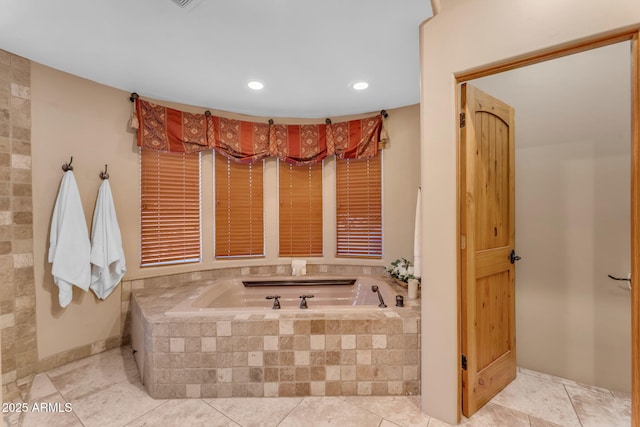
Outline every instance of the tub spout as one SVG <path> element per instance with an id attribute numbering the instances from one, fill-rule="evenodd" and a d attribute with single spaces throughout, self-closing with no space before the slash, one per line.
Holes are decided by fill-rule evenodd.
<path id="1" fill-rule="evenodd" d="M 280 309 L 281 307 L 279 300 L 280 297 L 281 299 L 281 296 L 277 295 L 269 295 L 271 296 L 266 296 L 266 298 L 267 300 L 272 299 L 274 300 L 273 304 L 272 309 Z"/>
<path id="2" fill-rule="evenodd" d="M 315 296 L 314 295 L 307 295 L 301 295 L 299 298 L 301 299 L 299 308 L 302 309 L 307 309 L 308 307 L 307 300 L 308 298 L 312 298 Z"/>
<path id="3" fill-rule="evenodd" d="M 384 302 L 383 298 L 377 285 L 372 285 L 371 290 L 377 294 L 380 304 L 379 303 L 378 307 L 383 308 L 387 307 L 387 306 Z"/>

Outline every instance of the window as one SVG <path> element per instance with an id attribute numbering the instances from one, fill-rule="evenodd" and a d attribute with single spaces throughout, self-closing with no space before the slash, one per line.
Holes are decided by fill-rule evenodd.
<path id="1" fill-rule="evenodd" d="M 238 163 L 216 153 L 215 157 L 215 254 L 216 258 L 225 258 L 251 256 L 264 256 L 264 222 L 263 199 L 263 160 L 250 164 Z"/>
<path id="2" fill-rule="evenodd" d="M 336 166 L 337 256 L 342 257 L 367 258 L 382 258 L 382 202 L 381 155 L 368 159 L 336 159 Z"/>
<path id="3" fill-rule="evenodd" d="M 323 256 L 322 228 L 322 163 L 306 166 L 295 166 L 279 161 L 279 256 Z"/>
<path id="4" fill-rule="evenodd" d="M 141 266 L 194 262 L 200 261 L 201 254 L 200 217 L 200 153 L 168 153 L 145 149 L 140 150 L 141 165 Z"/>

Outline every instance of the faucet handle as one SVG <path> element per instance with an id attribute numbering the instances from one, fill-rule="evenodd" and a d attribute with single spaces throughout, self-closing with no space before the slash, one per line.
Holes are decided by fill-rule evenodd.
<path id="1" fill-rule="evenodd" d="M 303 309 L 307 309 L 308 307 L 308 305 L 306 299 L 315 297 L 311 294 L 304 294 L 306 295 L 301 295 L 299 298 L 301 299 L 299 308 Z"/>
<path id="2" fill-rule="evenodd" d="M 378 298 L 380 303 L 379 303 L 378 307 L 382 308 L 386 308 L 387 306 L 384 302 L 383 298 L 377 285 L 372 285 L 371 290 L 373 291 L 371 292 L 377 293 Z"/>
<path id="3" fill-rule="evenodd" d="M 270 299 L 274 299 L 272 309 L 280 309 L 281 307 L 279 300 L 281 297 L 280 295 L 270 295 L 265 297 L 265 299 L 269 300 Z"/>

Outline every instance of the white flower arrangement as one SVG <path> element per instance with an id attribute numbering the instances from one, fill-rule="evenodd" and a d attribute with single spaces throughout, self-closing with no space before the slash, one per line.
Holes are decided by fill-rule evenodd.
<path id="1" fill-rule="evenodd" d="M 414 269 L 410 262 L 405 258 L 399 258 L 392 262 L 390 266 L 385 269 L 390 275 L 391 277 L 399 280 L 403 282 L 408 282 L 409 279 L 419 279 L 419 277 L 413 275 Z"/>

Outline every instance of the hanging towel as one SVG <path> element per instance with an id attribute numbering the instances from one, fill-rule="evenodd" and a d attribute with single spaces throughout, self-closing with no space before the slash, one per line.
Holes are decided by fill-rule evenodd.
<path id="1" fill-rule="evenodd" d="M 72 300 L 72 286 L 74 285 L 86 291 L 89 289 L 91 277 L 90 260 L 90 244 L 88 231 L 79 192 L 73 173 L 70 169 L 64 173 L 55 205 L 51 224 L 48 260 L 52 265 L 52 274 L 54 278 L 54 283 L 59 287 L 59 302 L 62 307 L 66 307 Z"/>
<path id="2" fill-rule="evenodd" d="M 105 299 L 110 295 L 120 281 L 126 271 L 125 258 L 122 246 L 121 236 L 108 178 L 104 179 L 99 189 L 98 196 L 94 212 L 91 239 L 91 288 L 100 299 Z"/>

